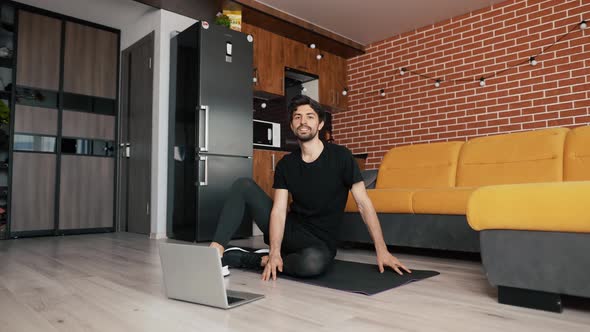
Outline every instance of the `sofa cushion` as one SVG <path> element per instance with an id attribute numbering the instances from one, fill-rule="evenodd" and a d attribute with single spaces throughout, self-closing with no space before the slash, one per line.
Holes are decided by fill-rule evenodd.
<path id="1" fill-rule="evenodd" d="M 590 125 L 573 129 L 568 134 L 565 141 L 564 164 L 564 181 L 571 181 L 590 180 Z"/>
<path id="2" fill-rule="evenodd" d="M 439 214 L 462 215 L 466 214 L 467 205 L 469 197 L 476 188 L 472 187 L 457 187 L 453 188 L 439 188 L 416 191 L 412 197 L 412 206 L 414 213 L 425 214 Z"/>
<path id="3" fill-rule="evenodd" d="M 414 192 L 412 190 L 396 189 L 367 189 L 367 193 L 375 209 L 379 213 L 412 213 L 412 196 Z M 345 212 L 357 212 L 359 211 L 356 203 L 351 193 L 350 192 L 346 206 Z"/>
<path id="4" fill-rule="evenodd" d="M 395 188 L 424 188 L 451 187 L 455 185 L 456 169 L 459 152 L 463 142 L 443 142 L 439 143 L 421 144 L 404 146 L 391 149 L 384 157 L 379 169 L 376 185 L 376 189 Z"/>
<path id="5" fill-rule="evenodd" d="M 565 138 L 569 128 L 554 128 L 542 130 L 475 138 L 465 143 L 460 153 L 457 174 L 457 187 L 477 187 L 486 185 L 562 181 L 563 177 L 563 154 Z"/>
<path id="6" fill-rule="evenodd" d="M 590 233 L 590 214 L 587 206 L 590 195 L 590 181 L 574 181 L 570 182 L 560 182 L 490 186 L 482 187 L 474 191 L 468 202 L 467 215 L 469 225 L 475 230 L 505 229 L 514 230 Z"/>

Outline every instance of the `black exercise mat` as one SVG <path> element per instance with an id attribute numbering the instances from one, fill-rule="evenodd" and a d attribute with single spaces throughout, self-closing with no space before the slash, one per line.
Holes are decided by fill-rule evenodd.
<path id="1" fill-rule="evenodd" d="M 367 264 L 347 261 L 335 260 L 330 269 L 324 274 L 318 277 L 310 278 L 297 278 L 281 274 L 278 277 L 314 285 L 367 295 L 373 295 L 396 287 L 438 275 L 439 272 L 427 270 L 412 270 L 412 273 L 405 273 L 400 275 L 390 268 L 387 267 L 384 273 L 379 273 L 378 265 Z"/>

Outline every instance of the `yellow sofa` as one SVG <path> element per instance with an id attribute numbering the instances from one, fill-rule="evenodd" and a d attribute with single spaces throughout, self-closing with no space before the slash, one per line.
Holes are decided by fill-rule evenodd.
<path id="1" fill-rule="evenodd" d="M 468 221 L 471 227 L 480 232 L 481 255 L 486 275 L 491 284 L 498 287 L 498 298 L 500 302 L 558 312 L 562 310 L 561 294 L 590 297 L 590 208 L 590 126 L 575 128 L 567 133 L 564 149 L 562 181 L 485 186 L 475 191 L 469 199 L 467 210 Z"/>
<path id="2" fill-rule="evenodd" d="M 377 211 L 387 243 L 392 245 L 477 252 L 481 251 L 484 265 L 490 277 L 488 265 L 492 261 L 501 270 L 506 256 L 510 256 L 514 239 L 503 242 L 503 233 L 521 231 L 529 235 L 535 232 L 557 232 L 561 234 L 582 234 L 586 239 L 590 230 L 590 211 L 585 209 L 586 202 L 590 203 L 590 125 L 574 129 L 556 128 L 475 138 L 466 142 L 448 142 L 405 146 L 391 149 L 385 156 L 379 168 L 375 184 L 367 189 Z M 370 238 L 364 227 L 354 200 L 349 195 L 340 240 L 356 242 L 369 242 Z M 577 285 L 573 291 L 540 286 L 548 284 L 543 282 L 533 286 L 524 278 L 521 283 L 504 285 L 519 289 L 530 289 L 556 293 L 590 296 L 590 285 L 581 293 Z M 486 240 L 493 236 L 493 251 L 488 248 Z M 585 257 L 584 266 L 590 273 L 590 260 Z M 502 285 L 497 279 L 489 278 L 493 285 Z M 502 276 L 511 274 L 510 270 L 502 269 Z"/>

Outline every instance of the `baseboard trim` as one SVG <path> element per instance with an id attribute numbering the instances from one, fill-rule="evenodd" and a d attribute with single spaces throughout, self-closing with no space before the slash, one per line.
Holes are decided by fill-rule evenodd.
<path id="1" fill-rule="evenodd" d="M 150 239 L 167 239 L 166 233 L 150 233 Z"/>

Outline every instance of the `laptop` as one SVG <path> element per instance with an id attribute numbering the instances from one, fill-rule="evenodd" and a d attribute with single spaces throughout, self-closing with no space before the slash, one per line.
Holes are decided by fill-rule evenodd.
<path id="1" fill-rule="evenodd" d="M 191 302 L 224 309 L 228 309 L 263 298 L 265 295 L 236 291 L 226 290 L 222 273 L 221 261 L 217 249 L 208 247 L 184 244 L 161 242 L 159 248 L 166 294 L 168 298 Z"/>

